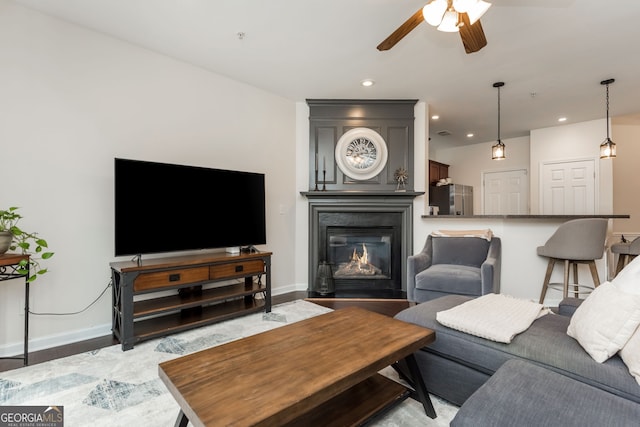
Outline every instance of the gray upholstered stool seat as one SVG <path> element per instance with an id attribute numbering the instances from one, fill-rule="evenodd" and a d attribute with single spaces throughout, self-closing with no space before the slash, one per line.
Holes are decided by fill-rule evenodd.
<path id="1" fill-rule="evenodd" d="M 623 242 L 612 244 L 610 248 L 612 253 L 618 254 L 618 260 L 615 273 L 616 275 L 631 261 L 637 256 L 640 255 L 640 238 L 637 238 L 630 242 Z"/>
<path id="2" fill-rule="evenodd" d="M 513 359 L 504 363 L 487 382 L 469 397 L 457 413 L 449 426 L 460 427 L 553 426 L 574 427 L 595 426 L 622 427 L 637 425 L 640 415 L 640 406 L 636 403 L 539 366 L 520 360 Z"/>
<path id="3" fill-rule="evenodd" d="M 586 218 L 571 220 L 561 224 L 544 245 L 537 248 L 537 254 L 549 258 L 549 261 L 539 302 L 543 304 L 548 288 L 554 288 L 554 284 L 549 283 L 556 262 L 561 261 L 564 265 L 564 278 L 562 286 L 563 298 L 568 298 L 569 280 L 569 271 L 573 266 L 573 291 L 576 298 L 581 294 L 580 287 L 589 291 L 598 286 L 600 282 L 595 261 L 604 255 L 605 244 L 608 224 L 608 220 L 603 218 Z M 593 288 L 578 284 L 578 264 L 588 264 L 593 280 Z"/>

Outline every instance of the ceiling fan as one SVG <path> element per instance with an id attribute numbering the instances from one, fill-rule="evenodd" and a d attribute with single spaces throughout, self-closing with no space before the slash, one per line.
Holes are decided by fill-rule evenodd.
<path id="1" fill-rule="evenodd" d="M 425 21 L 439 30 L 446 32 L 459 32 L 467 55 L 476 52 L 486 46 L 487 41 L 479 19 L 492 4 L 482 0 L 432 0 L 419 10 L 376 47 L 381 51 L 389 50 L 422 22 Z"/>

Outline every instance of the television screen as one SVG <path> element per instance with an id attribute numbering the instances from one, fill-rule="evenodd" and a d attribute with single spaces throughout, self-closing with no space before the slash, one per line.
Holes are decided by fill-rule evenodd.
<path id="1" fill-rule="evenodd" d="M 257 245 L 266 243 L 265 208 L 265 174 L 115 158 L 115 255 L 120 256 L 202 249 Z"/>

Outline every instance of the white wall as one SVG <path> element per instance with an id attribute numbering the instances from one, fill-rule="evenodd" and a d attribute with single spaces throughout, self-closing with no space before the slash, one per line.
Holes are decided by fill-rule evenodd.
<path id="1" fill-rule="evenodd" d="M 522 137 L 502 140 L 506 148 L 506 158 L 498 161 L 491 159 L 491 148 L 495 141 L 475 144 L 464 147 L 458 147 L 434 150 L 432 159 L 449 165 L 449 175 L 456 184 L 470 185 L 474 187 L 474 213 L 479 214 L 483 213 L 482 194 L 482 177 L 484 173 L 506 171 L 520 169 L 529 170 L 529 152 L 530 148 L 529 137 Z"/>
<path id="2" fill-rule="evenodd" d="M 0 136 L 2 152 L 0 207 L 20 206 L 25 229 L 36 231 L 46 238 L 56 255 L 45 264 L 51 271 L 31 285 L 31 309 L 35 312 L 74 312 L 83 308 L 96 299 L 110 281 L 109 263 L 116 260 L 113 255 L 113 157 L 123 157 L 266 173 L 267 212 L 267 249 L 273 252 L 272 267 L 274 294 L 294 289 L 296 175 L 295 130 L 295 103 L 193 66 L 69 24 L 0 0 Z M 111 291 L 84 313 L 68 316 L 31 316 L 31 350 L 111 333 Z M 0 354 L 21 354 L 23 281 L 0 282 Z M 188 218 L 180 218 L 178 207 L 158 232 L 190 232 Z M 215 197 L 209 201 L 212 209 L 228 209 L 232 207 L 215 205 Z"/>
<path id="3" fill-rule="evenodd" d="M 531 131 L 531 151 L 530 155 L 531 173 L 531 214 L 540 214 L 540 169 L 543 163 L 556 160 L 578 160 L 595 159 L 596 173 L 596 198 L 597 202 L 596 213 L 609 214 L 613 212 L 612 179 L 612 171 L 613 163 L 612 159 L 604 160 L 599 160 L 599 146 L 606 136 L 606 118 L 591 121 L 539 129 Z"/>
<path id="4" fill-rule="evenodd" d="M 612 119 L 613 126 L 611 136 L 616 145 L 617 155 L 613 162 L 613 204 L 615 213 L 628 213 L 632 217 L 628 219 L 618 219 L 613 221 L 613 231 L 619 242 L 619 235 L 623 234 L 627 237 L 640 235 L 640 199 L 636 195 L 638 184 L 638 169 L 640 157 L 640 119 Z"/>

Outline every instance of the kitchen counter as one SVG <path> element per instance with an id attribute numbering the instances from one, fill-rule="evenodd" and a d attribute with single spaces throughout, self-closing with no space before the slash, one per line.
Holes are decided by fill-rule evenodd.
<path id="1" fill-rule="evenodd" d="M 627 219 L 631 216 L 626 214 L 597 214 L 593 215 L 422 215 L 422 218 L 435 219 L 457 219 L 455 218 L 464 219 L 552 219 L 567 220 L 587 218 Z"/>

